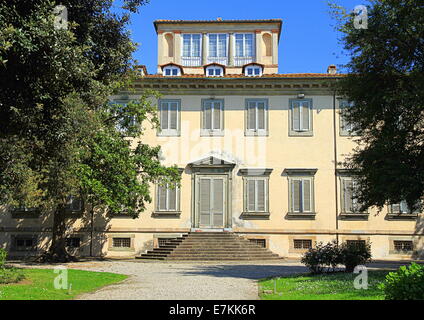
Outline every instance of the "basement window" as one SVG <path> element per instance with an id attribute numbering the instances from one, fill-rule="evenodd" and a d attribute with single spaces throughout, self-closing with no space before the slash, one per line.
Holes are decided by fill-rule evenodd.
<path id="1" fill-rule="evenodd" d="M 312 249 L 312 240 L 308 239 L 294 239 L 293 242 L 294 249 L 303 250 L 309 250 L 311 247 Z"/>
<path id="2" fill-rule="evenodd" d="M 113 238 L 113 247 L 118 248 L 130 248 L 131 246 L 131 239 L 129 238 Z"/>
<path id="3" fill-rule="evenodd" d="M 81 244 L 81 238 L 77 237 L 66 238 L 66 246 L 69 248 L 79 248 Z"/>
<path id="4" fill-rule="evenodd" d="M 413 243 L 413 241 L 397 240 L 395 240 L 393 244 L 394 246 L 394 251 L 397 253 L 402 253 L 407 254 L 412 252 L 414 248 Z"/>
<path id="5" fill-rule="evenodd" d="M 249 239 L 250 242 L 253 243 L 262 248 L 266 248 L 266 240 L 264 239 Z"/>
<path id="6" fill-rule="evenodd" d="M 366 241 L 364 240 L 347 240 L 346 242 L 348 246 L 352 246 L 358 248 L 364 248 L 366 245 Z"/>

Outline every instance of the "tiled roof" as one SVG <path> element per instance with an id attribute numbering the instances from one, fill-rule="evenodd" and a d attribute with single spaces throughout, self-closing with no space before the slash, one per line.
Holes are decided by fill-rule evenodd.
<path id="1" fill-rule="evenodd" d="M 234 23 L 278 23 L 282 25 L 283 20 L 281 19 L 248 19 L 236 20 L 232 19 L 226 20 L 219 19 L 213 20 L 174 20 L 160 19 L 154 21 L 154 25 L 157 32 L 158 23 L 159 24 L 188 24 L 209 23 L 217 24 Z M 281 30 L 281 26 L 280 27 Z"/>
<path id="2" fill-rule="evenodd" d="M 185 74 L 181 76 L 168 77 L 158 74 L 154 74 L 145 76 L 145 78 L 156 78 L 179 79 L 186 78 L 199 79 L 199 78 L 206 79 L 211 79 L 215 80 L 226 79 L 235 79 L 240 78 L 251 79 L 255 79 L 262 78 L 260 79 L 273 78 L 337 78 L 345 76 L 344 74 L 334 74 L 336 75 L 325 73 L 294 73 L 292 74 L 265 74 L 261 76 L 257 77 L 248 77 L 243 74 L 230 74 L 220 77 L 208 77 L 203 74 Z"/>

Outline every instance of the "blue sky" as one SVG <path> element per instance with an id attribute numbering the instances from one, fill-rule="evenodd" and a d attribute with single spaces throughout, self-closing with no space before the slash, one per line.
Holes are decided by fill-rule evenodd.
<path id="1" fill-rule="evenodd" d="M 325 72 L 329 64 L 341 65 L 347 62 L 347 58 L 344 54 L 338 39 L 340 35 L 334 30 L 334 22 L 329 13 L 329 8 L 326 0 L 262 0 L 256 1 L 248 0 L 150 0 L 150 3 L 142 7 L 139 14 L 133 16 L 130 28 L 133 40 L 140 45 L 134 57 L 141 63 L 147 66 L 149 73 L 156 73 L 157 59 L 157 40 L 153 21 L 159 19 L 181 19 L 190 20 L 215 19 L 219 17 L 226 19 L 260 19 L 279 18 L 283 19 L 283 27 L 279 47 L 279 73 L 296 73 L 311 72 L 316 73 Z M 365 4 L 367 1 L 353 0 L 334 0 L 339 4 L 351 10 L 357 5 Z"/>

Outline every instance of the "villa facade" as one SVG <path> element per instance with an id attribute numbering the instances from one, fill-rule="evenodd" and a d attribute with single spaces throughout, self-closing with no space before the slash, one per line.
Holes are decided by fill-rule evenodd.
<path id="1" fill-rule="evenodd" d="M 149 124 L 142 139 L 144 143 L 162 146 L 162 163 L 179 166 L 181 173 L 181 186 L 177 188 L 151 185 L 153 201 L 137 220 L 121 216 L 95 216 L 92 225 L 89 211 L 70 199 L 69 248 L 81 255 L 101 255 L 111 257 L 137 256 L 160 245 L 161 241 L 178 237 L 189 232 L 213 231 L 234 233 L 265 247 L 283 257 L 296 258 L 318 242 L 338 241 L 371 242 L 373 258 L 390 260 L 419 259 L 424 256 L 423 213 L 410 212 L 404 203 L 388 206 L 378 213 L 373 207 L 367 212 L 358 212 L 354 196 L 355 176 L 341 165 L 355 147 L 357 137 L 343 118 L 343 109 L 349 107 L 347 100 L 336 94 L 332 86 L 341 76 L 334 65 L 322 73 L 278 74 L 278 53 L 282 27 L 282 20 L 217 20 L 207 21 L 182 21 L 159 20 L 154 23 L 158 37 L 158 67 L 155 74 L 148 74 L 144 68 L 134 85 L 135 91 L 124 92 L 110 98 L 117 103 L 124 103 L 137 98 L 147 89 L 159 91 L 163 96 L 157 101 L 161 129 L 151 130 Z M 31 254 L 47 246 L 51 235 L 51 218 L 45 219 L 34 212 L 10 211 L 0 216 L 0 240 L 14 256 Z"/>

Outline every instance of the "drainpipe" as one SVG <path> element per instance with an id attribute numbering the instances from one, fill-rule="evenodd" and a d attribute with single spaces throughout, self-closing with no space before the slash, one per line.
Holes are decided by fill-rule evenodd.
<path id="1" fill-rule="evenodd" d="M 339 242 L 339 223 L 338 218 L 339 206 L 338 185 L 337 169 L 338 163 L 337 139 L 337 129 L 336 122 L 337 124 L 336 109 L 336 93 L 334 90 L 333 95 L 333 128 L 334 150 L 334 166 L 335 188 L 335 210 L 336 208 L 335 217 L 336 235 L 336 239 L 337 245 Z"/>

